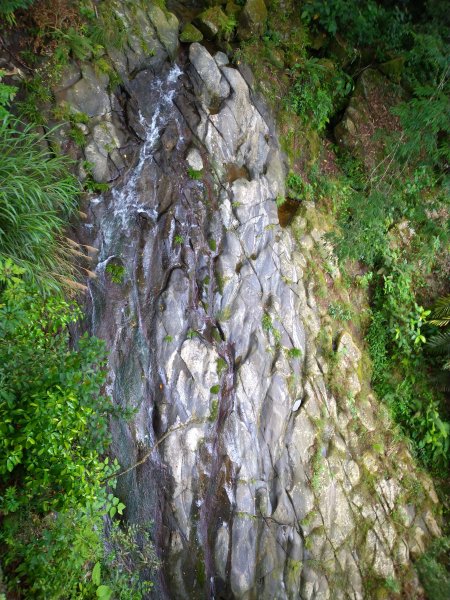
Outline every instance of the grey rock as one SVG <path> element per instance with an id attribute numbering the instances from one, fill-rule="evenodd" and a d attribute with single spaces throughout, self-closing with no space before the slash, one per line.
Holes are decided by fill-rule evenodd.
<path id="1" fill-rule="evenodd" d="M 247 0 L 241 13 L 240 16 L 238 31 L 238 35 L 241 40 L 246 40 L 255 35 L 259 35 L 263 33 L 264 25 L 267 18 L 267 9 L 264 0 Z"/>
<path id="2" fill-rule="evenodd" d="M 203 35 L 201 31 L 191 23 L 187 23 L 183 28 L 179 37 L 180 41 L 184 43 L 188 43 L 199 42 L 203 40 Z"/>
<path id="3" fill-rule="evenodd" d="M 84 149 L 85 156 L 92 166 L 92 172 L 94 180 L 98 182 L 107 182 L 117 176 L 117 170 L 111 171 L 111 162 L 108 158 L 116 149 L 120 147 L 120 141 L 118 133 L 111 122 L 105 121 L 94 126 L 90 140 Z M 116 152 L 114 162 L 119 167 L 124 167 L 121 157 Z"/>
<path id="4" fill-rule="evenodd" d="M 76 111 L 84 113 L 91 117 L 95 117 L 102 116 L 111 111 L 111 105 L 109 95 L 106 90 L 109 80 L 102 75 L 98 76 L 90 65 L 86 65 L 83 69 L 83 77 L 73 85 L 54 94 L 59 104 L 64 102 Z"/>
<path id="5" fill-rule="evenodd" d="M 200 13 L 196 18 L 195 22 L 207 40 L 212 40 L 221 33 L 223 29 L 223 25 L 227 20 L 227 16 L 219 6 L 213 6 Z"/>
<path id="6" fill-rule="evenodd" d="M 219 51 L 214 55 L 214 59 L 216 63 L 219 67 L 228 65 L 229 61 L 228 56 L 223 52 Z"/>
<path id="7" fill-rule="evenodd" d="M 223 77 L 214 59 L 204 47 L 197 43 L 193 43 L 190 47 L 189 52 L 189 58 L 199 77 L 206 91 L 210 97 L 226 98 L 229 94 L 229 86 Z"/>
<path id="8" fill-rule="evenodd" d="M 297 399 L 292 407 L 292 412 L 297 412 L 300 407 L 302 403 L 302 399 Z"/>
<path id="9" fill-rule="evenodd" d="M 73 63 L 69 63 L 63 70 L 61 75 L 58 80 L 57 84 L 54 85 L 52 89 L 55 94 L 64 90 L 72 86 L 80 80 L 82 75 L 79 66 Z"/>
<path id="10" fill-rule="evenodd" d="M 178 48 L 178 40 L 179 22 L 176 16 L 172 13 L 163 11 L 160 7 L 152 3 L 148 8 L 148 13 L 151 21 L 156 31 L 158 38 L 167 51 L 170 57 L 174 58 Z"/>
<path id="11" fill-rule="evenodd" d="M 196 171 L 202 171 L 204 166 L 202 158 L 199 150 L 195 148 L 191 148 L 188 153 L 186 159 L 187 162 L 192 169 Z"/>

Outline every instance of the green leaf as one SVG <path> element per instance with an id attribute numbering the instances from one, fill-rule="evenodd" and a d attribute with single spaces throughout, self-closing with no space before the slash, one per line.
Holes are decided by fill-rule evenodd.
<path id="1" fill-rule="evenodd" d="M 96 592 L 96 596 L 101 600 L 108 600 L 112 597 L 112 593 L 113 593 L 110 587 L 106 585 L 101 585 L 97 588 Z"/>
<path id="2" fill-rule="evenodd" d="M 99 586 L 100 585 L 101 577 L 101 566 L 99 562 L 97 562 L 94 567 L 92 573 L 92 581 L 95 585 Z"/>

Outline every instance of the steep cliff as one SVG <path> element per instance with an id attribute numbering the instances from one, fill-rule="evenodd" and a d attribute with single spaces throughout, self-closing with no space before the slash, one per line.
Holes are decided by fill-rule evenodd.
<path id="1" fill-rule="evenodd" d="M 88 66 L 72 68 L 56 92 L 58 103 L 87 114 L 85 158 L 91 162 L 96 181 L 113 181 L 111 190 L 88 200 L 88 220 L 79 233 L 80 239 L 99 250 L 96 279 L 90 283 L 88 308 L 93 333 L 106 340 L 109 351 L 109 392 L 115 403 L 135 410 L 130 418 L 112 422 L 113 451 L 126 472 L 118 478 L 118 493 L 127 506 L 127 518 L 133 522 L 153 522 L 155 540 L 162 562 L 156 598 L 322 599 L 387 597 L 398 581 L 413 598 L 417 583 L 411 560 L 423 551 L 427 539 L 440 533 L 432 511 L 438 502 L 430 480 L 417 470 L 404 444 L 392 434 L 389 418 L 373 396 L 360 393 L 367 388 L 359 347 L 345 328 L 332 340 L 306 270 L 312 273 L 319 256 L 331 252 L 314 217 L 314 206 L 308 203 L 289 229 L 279 227 L 275 198 L 283 196 L 286 167 L 273 122 L 263 100 L 253 94 L 250 71 L 230 66 L 223 52 L 212 54 L 198 42 L 178 49 L 178 19 L 154 5 L 147 12 L 116 1 L 115 9 L 128 28 L 129 38 L 124 50 L 110 49 L 109 57 L 122 82 L 115 95 L 108 91 L 108 81 Z"/>

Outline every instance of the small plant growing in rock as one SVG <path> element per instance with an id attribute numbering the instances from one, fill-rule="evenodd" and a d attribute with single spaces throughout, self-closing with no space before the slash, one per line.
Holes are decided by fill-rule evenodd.
<path id="1" fill-rule="evenodd" d="M 262 318 L 262 329 L 269 332 L 273 330 L 273 326 L 271 318 L 269 314 L 265 313 L 264 314 Z"/>
<path id="2" fill-rule="evenodd" d="M 191 167 L 189 167 L 188 170 L 188 176 L 193 180 L 201 180 L 203 176 L 203 170 L 198 170 L 194 169 Z"/>
<path id="3" fill-rule="evenodd" d="M 393 576 L 389 576 L 385 581 L 385 588 L 390 591 L 396 594 L 400 593 L 401 589 L 400 588 L 399 582 Z"/>
<path id="4" fill-rule="evenodd" d="M 228 305 L 221 310 L 217 313 L 216 317 L 217 321 L 228 321 L 231 317 L 232 311 L 231 313 L 231 309 Z"/>
<path id="5" fill-rule="evenodd" d="M 119 285 L 123 283 L 125 275 L 125 267 L 122 265 L 118 265 L 113 263 L 109 263 L 106 267 L 105 271 L 109 276 L 112 282 Z"/>
<path id="6" fill-rule="evenodd" d="M 219 403 L 217 399 L 213 399 L 215 400 L 212 400 L 211 405 L 210 414 L 208 418 L 209 421 L 212 422 L 216 421 L 218 414 Z"/>
<path id="7" fill-rule="evenodd" d="M 175 244 L 177 244 L 182 245 L 184 242 L 184 237 L 178 234 L 176 236 L 175 234 L 174 240 Z"/>
<path id="8" fill-rule="evenodd" d="M 221 357 L 219 357 L 216 362 L 216 367 L 217 373 L 219 376 L 220 377 L 223 372 L 227 369 L 227 364 L 225 360 Z"/>
<path id="9" fill-rule="evenodd" d="M 339 321 L 348 321 L 352 319 L 352 314 L 351 310 L 347 307 L 340 303 L 336 302 L 329 305 L 328 311 L 329 315 L 333 318 Z"/>
<path id="10" fill-rule="evenodd" d="M 363 289 L 368 289 L 369 285 L 373 278 L 373 273 L 374 272 L 370 271 L 362 275 L 357 277 L 357 281 L 359 286 Z"/>
<path id="11" fill-rule="evenodd" d="M 287 350 L 287 356 L 292 359 L 300 358 L 302 356 L 302 352 L 300 348 L 299 348 L 294 347 Z"/>
<path id="12" fill-rule="evenodd" d="M 287 190 L 289 197 L 298 201 L 309 200 L 313 199 L 313 189 L 311 185 L 307 182 L 299 175 L 293 172 L 290 172 L 286 180 L 286 184 Z"/>
<path id="13" fill-rule="evenodd" d="M 85 136 L 83 132 L 79 127 L 75 125 L 70 129 L 69 134 L 70 138 L 72 139 L 75 144 L 81 148 L 85 146 L 86 144 L 86 140 Z"/>

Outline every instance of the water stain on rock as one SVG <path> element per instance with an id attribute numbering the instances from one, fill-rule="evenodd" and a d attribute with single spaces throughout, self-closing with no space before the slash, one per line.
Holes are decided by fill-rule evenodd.
<path id="1" fill-rule="evenodd" d="M 251 180 L 250 175 L 248 170 L 244 165 L 240 166 L 234 163 L 230 163 L 226 165 L 226 181 L 230 184 L 237 180 L 242 178 L 244 179 Z"/>
<path id="2" fill-rule="evenodd" d="M 284 203 L 278 206 L 278 217 L 280 226 L 284 228 L 290 225 L 295 217 L 299 209 L 300 205 L 299 201 L 287 198 Z"/>

